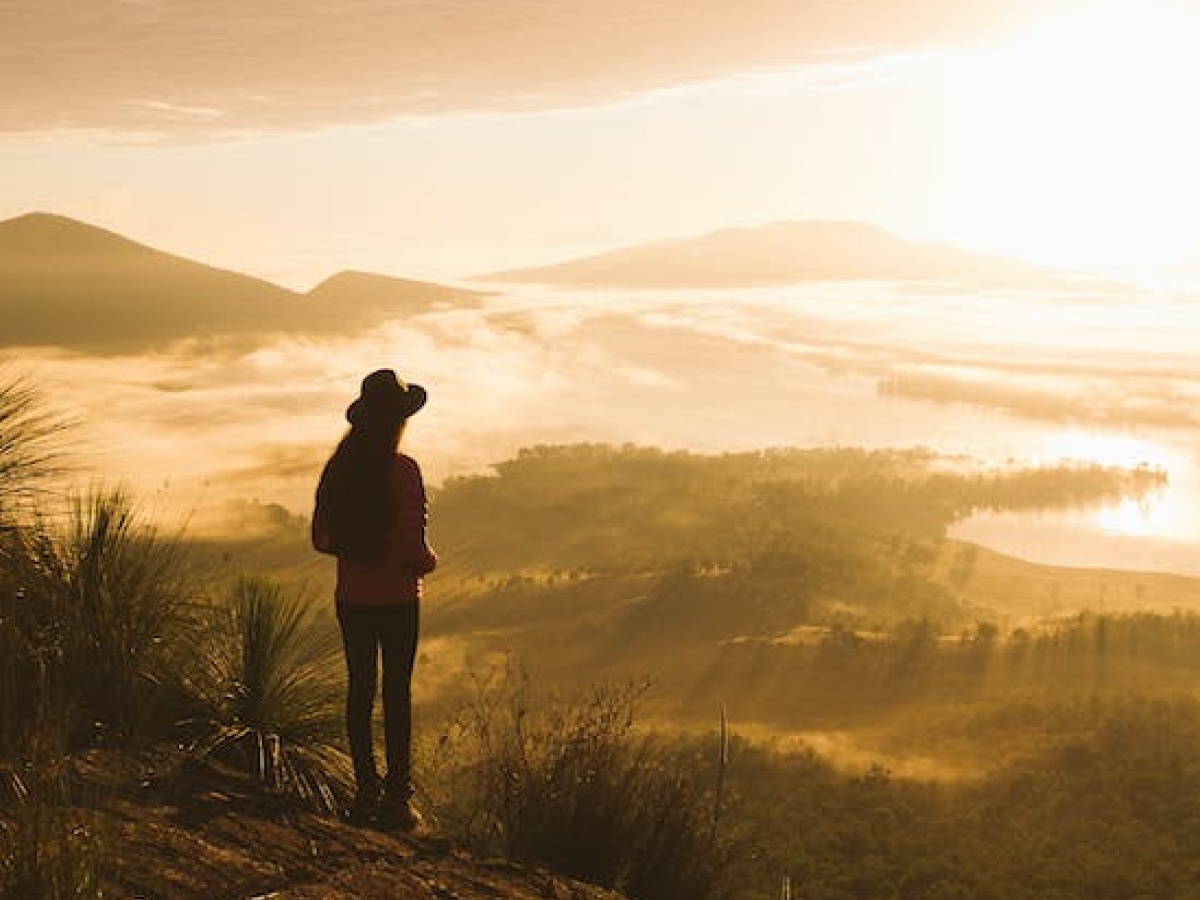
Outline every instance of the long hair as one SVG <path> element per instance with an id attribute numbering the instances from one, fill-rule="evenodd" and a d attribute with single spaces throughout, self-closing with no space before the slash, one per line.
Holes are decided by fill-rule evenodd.
<path id="1" fill-rule="evenodd" d="M 353 562 L 374 563 L 382 559 L 387 535 L 394 516 L 393 505 L 390 501 L 389 477 L 398 444 L 405 423 L 367 423 L 351 426 L 324 467 L 317 492 L 317 503 L 327 511 L 336 554 Z"/>

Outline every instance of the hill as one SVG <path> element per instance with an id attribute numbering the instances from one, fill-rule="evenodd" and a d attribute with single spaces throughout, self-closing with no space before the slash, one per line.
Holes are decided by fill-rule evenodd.
<path id="1" fill-rule="evenodd" d="M 372 313 L 380 315 L 414 314 L 449 305 L 457 305 L 470 302 L 472 298 L 480 296 L 479 292 L 417 280 L 396 278 L 373 273 L 347 270 L 329 277 L 308 292 L 308 297 L 323 304 L 353 309 L 359 313 Z"/>
<path id="2" fill-rule="evenodd" d="M 944 283 L 988 287 L 1044 287 L 1066 282 L 1069 275 L 1008 259 L 970 252 L 946 245 L 908 240 L 873 225 L 850 221 L 798 221 L 777 223 L 754 228 L 727 229 L 703 235 L 657 241 L 544 266 L 507 270 L 479 276 L 481 280 L 599 287 L 692 288 L 749 287 L 813 281 L 873 280 Z"/>
<path id="3" fill-rule="evenodd" d="M 390 833 L 352 826 L 336 818 L 307 810 L 286 798 L 271 795 L 249 779 L 221 766 L 190 770 L 186 755 L 176 750 L 155 748 L 136 752 L 92 749 L 65 760 L 61 789 L 79 799 L 66 806 L 0 808 L 0 836 L 15 824 L 19 837 L 16 854 L 41 852 L 36 864 L 61 876 L 62 890 L 35 896 L 65 897 L 68 883 L 74 897 L 138 897 L 159 900 L 209 900 L 215 898 L 338 900 L 358 896 L 375 900 L 479 900 L 569 897 L 579 900 L 623 900 L 619 894 L 552 873 L 543 867 L 475 857 L 436 832 Z M 57 845 L 61 833 L 69 834 L 67 847 Z M 0 840 L 0 862 L 10 845 Z M 32 900 L 34 894 L 2 894 Z"/>
<path id="4" fill-rule="evenodd" d="M 340 332 L 368 326 L 390 316 L 407 314 L 468 293 L 439 285 L 352 273 L 336 276 L 306 295 L 240 273 L 216 268 L 143 245 L 112 232 L 62 216 L 35 213 L 0 222 L 0 346 L 55 346 L 101 353 L 135 352 L 181 339 L 231 335 L 257 335 L 282 332 Z"/>
<path id="5" fill-rule="evenodd" d="M 485 659 L 489 651 L 519 650 L 561 679 L 606 672 L 616 678 L 647 671 L 669 675 L 668 689 L 687 692 L 689 680 L 731 646 L 783 646 L 809 631 L 818 638 L 834 627 L 893 634 L 923 620 L 955 636 L 979 622 L 1008 622 L 1031 615 L 1039 603 L 1046 617 L 1080 610 L 1104 574 L 1053 590 L 1058 603 L 1048 603 L 1046 581 L 1064 581 L 1053 569 L 1007 564 L 987 552 L 968 553 L 945 539 L 948 527 L 975 509 L 1041 509 L 1150 490 L 1162 473 L 1065 466 L 1000 473 L 950 472 L 929 451 L 793 450 L 708 456 L 598 445 L 535 448 L 497 466 L 497 476 L 451 480 L 432 499 L 431 532 L 446 561 L 426 622 L 428 634 L 467 642 Z M 1196 603 L 1192 582 L 1115 578 L 1128 608 L 1160 596 Z"/>
<path id="6" fill-rule="evenodd" d="M 951 524 L 979 509 L 1038 509 L 1141 494 L 1161 484 L 1162 472 L 1074 465 L 975 473 L 925 450 L 819 449 L 701 455 L 648 448 L 578 445 L 533 448 L 495 466 L 495 475 L 451 479 L 431 494 L 431 536 L 442 558 L 424 600 L 417 698 L 431 719 L 470 699 L 479 679 L 517 659 L 542 684 L 567 692 L 652 679 L 651 718 L 674 728 L 710 725 L 717 701 L 725 701 L 741 725 L 772 736 L 833 729 L 837 750 L 858 760 L 885 757 L 898 772 L 989 771 L 1000 758 L 997 746 L 1016 756 L 1037 741 L 1037 722 L 980 740 L 959 734 L 949 755 L 913 719 L 952 729 L 969 706 L 981 714 L 1016 697 L 1068 703 L 1094 695 L 1190 690 L 1200 670 L 1200 581 L 1166 574 L 1057 567 L 1026 562 L 946 537 Z M 197 542 L 204 556 L 243 571 L 266 571 L 307 585 L 323 607 L 332 593 L 332 564 L 309 549 L 304 519 L 278 515 L 258 535 Z"/>

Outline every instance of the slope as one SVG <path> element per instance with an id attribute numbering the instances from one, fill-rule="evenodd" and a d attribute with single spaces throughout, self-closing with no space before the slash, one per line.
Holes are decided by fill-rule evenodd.
<path id="1" fill-rule="evenodd" d="M 163 252 L 116 234 L 63 216 L 35 213 L 0 222 L 0 346 L 53 346 L 104 354 L 142 351 L 179 340 L 231 335 L 260 337 L 276 333 L 342 334 L 373 325 L 391 316 L 412 314 L 468 293 L 439 285 L 353 273 L 333 277 L 307 295 L 268 282 Z"/>
<path id="2" fill-rule="evenodd" d="M 483 280 L 585 286 L 661 288 L 746 287 L 813 281 L 874 280 L 942 283 L 989 287 L 1046 287 L 1068 281 L 1069 275 L 1003 258 L 974 253 L 946 245 L 909 240 L 867 223 L 848 221 L 794 221 L 749 228 L 727 229 L 703 235 L 665 240 L 625 248 L 545 266 L 508 270 L 480 276 Z"/>

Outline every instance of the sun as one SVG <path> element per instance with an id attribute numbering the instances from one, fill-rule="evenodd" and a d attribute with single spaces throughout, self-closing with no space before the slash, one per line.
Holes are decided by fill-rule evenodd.
<path id="1" fill-rule="evenodd" d="M 1196 88 L 1200 81 L 1200 11 L 1195 4 L 1158 0 L 1100 2 L 1071 5 L 1054 17 L 1031 22 L 1023 33 L 980 54 L 962 81 L 967 94 L 968 166 L 974 228 L 992 244 L 1021 250 L 1027 256 L 1060 264 L 1134 268 L 1166 264 L 1200 249 L 1200 180 L 1195 174 L 1200 152 L 1200 118 L 1192 113 Z"/>
<path id="2" fill-rule="evenodd" d="M 1096 523 L 1102 532 L 1110 535 L 1147 538 L 1168 535 L 1172 530 L 1167 519 L 1167 505 L 1163 495 L 1159 493 L 1142 499 L 1125 498 L 1114 503 L 1104 505 L 1096 515 Z"/>

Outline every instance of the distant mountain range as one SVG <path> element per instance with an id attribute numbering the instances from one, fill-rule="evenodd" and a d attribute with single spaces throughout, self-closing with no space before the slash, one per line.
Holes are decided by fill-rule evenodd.
<path id="1" fill-rule="evenodd" d="M 181 339 L 280 333 L 343 334 L 445 305 L 473 304 L 481 294 L 464 288 L 353 271 L 337 273 L 306 293 L 163 252 L 100 228 L 59 215 L 33 213 L 0 222 L 0 347 L 53 346 L 103 353 L 134 352 L 168 344 Z M 805 221 L 718 231 L 706 235 L 653 242 L 550 265 L 493 272 L 478 278 L 486 281 L 617 288 L 730 288 L 812 281 L 883 280 L 971 287 L 1050 287 L 1082 283 L 1071 274 L 946 246 L 903 239 L 875 226 L 856 222 Z"/>
<path id="2" fill-rule="evenodd" d="M 219 269 L 154 249 L 100 228 L 58 215 L 35 213 L 0 222 L 0 346 L 54 346 L 105 353 L 140 351 L 185 338 L 291 332 L 342 333 L 394 317 L 418 313 L 444 303 L 471 302 L 477 293 L 443 285 L 356 272 L 336 274 L 306 294 L 235 272 Z"/>
<path id="3" fill-rule="evenodd" d="M 537 283 L 579 287 L 688 288 L 750 287 L 814 281 L 874 280 L 950 284 L 978 287 L 1029 287 L 1078 282 L 1072 275 L 1000 257 L 974 253 L 947 245 L 907 240 L 873 225 L 849 221 L 796 221 L 751 228 L 727 229 L 699 236 L 657 241 L 543 266 L 506 270 L 478 276 L 483 281 Z"/>

